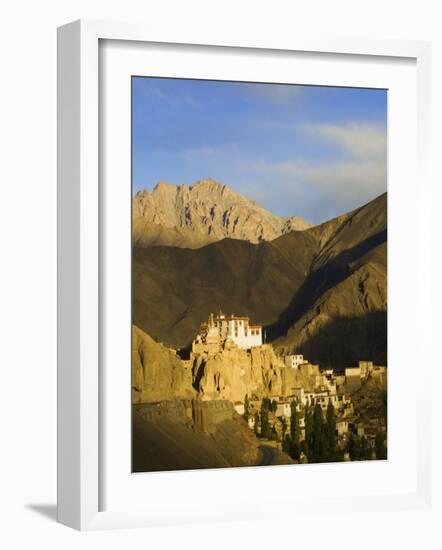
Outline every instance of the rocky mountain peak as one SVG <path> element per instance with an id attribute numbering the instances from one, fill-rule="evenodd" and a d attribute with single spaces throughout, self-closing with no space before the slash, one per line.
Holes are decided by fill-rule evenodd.
<path id="1" fill-rule="evenodd" d="M 236 192 L 228 186 L 211 178 L 198 181 L 191 185 L 184 184 L 176 186 L 165 182 L 159 182 L 151 192 L 143 191 L 136 194 L 133 200 L 134 244 L 141 246 L 164 245 L 196 248 L 218 240 L 229 238 L 244 240 L 254 243 L 272 240 L 293 230 L 303 230 L 311 226 L 304 220 L 296 216 L 289 218 L 278 217 L 260 206 L 254 201 Z"/>
<path id="2" fill-rule="evenodd" d="M 153 193 L 175 193 L 177 188 L 178 187 L 174 185 L 167 182 L 165 182 L 161 181 L 156 184 L 153 190 Z M 145 189 L 142 193 L 148 193 Z"/>

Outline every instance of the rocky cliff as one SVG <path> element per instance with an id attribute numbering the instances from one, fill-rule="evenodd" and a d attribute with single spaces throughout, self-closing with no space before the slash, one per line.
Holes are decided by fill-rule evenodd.
<path id="1" fill-rule="evenodd" d="M 276 355 L 271 345 L 265 345 L 247 350 L 236 348 L 226 349 L 216 354 L 208 355 L 204 353 L 193 355 L 190 366 L 185 363 L 172 351 L 155 341 L 137 327 L 133 326 L 132 385 L 133 403 L 144 403 L 173 400 L 224 400 L 232 402 L 243 401 L 246 394 L 270 397 L 284 395 L 292 395 L 295 388 L 302 386 L 309 389 L 310 381 L 295 370 L 285 366 L 281 359 Z M 192 404 L 193 411 L 199 409 Z"/>
<path id="2" fill-rule="evenodd" d="M 255 202 L 235 192 L 227 186 L 207 178 L 192 185 L 181 185 L 177 186 L 166 183 L 158 183 L 152 192 L 145 191 L 137 193 L 133 199 L 133 242 L 135 246 L 157 246 L 162 245 L 189 248 L 198 248 L 212 242 L 227 238 L 244 240 L 254 243 L 272 240 L 293 230 L 303 230 L 311 226 L 299 216 L 287 217 L 278 217 L 260 206 Z"/>
<path id="3" fill-rule="evenodd" d="M 191 371 L 185 368 L 181 360 L 173 351 L 158 343 L 137 327 L 133 325 L 132 334 L 132 403 L 140 403 L 154 401 L 191 398 L 195 396 L 195 392 L 192 387 L 192 378 Z"/>
<path id="4" fill-rule="evenodd" d="M 259 346 L 248 351 L 236 348 L 224 350 L 217 354 L 208 356 L 201 354 L 194 358 L 192 367 L 193 371 L 194 385 L 202 400 L 212 400 L 223 399 L 233 401 L 244 401 L 245 394 L 270 397 L 293 394 L 295 388 L 299 388 L 302 382 L 303 387 L 309 387 L 309 380 L 301 379 L 301 375 L 295 370 L 285 366 L 281 359 L 277 357 L 271 345 Z"/>

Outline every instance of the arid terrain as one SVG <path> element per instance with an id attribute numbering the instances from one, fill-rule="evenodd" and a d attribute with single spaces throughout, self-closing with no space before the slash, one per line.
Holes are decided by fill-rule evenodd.
<path id="1" fill-rule="evenodd" d="M 140 246 L 139 242 L 146 242 L 136 229 L 140 217 L 146 220 L 146 226 L 155 227 L 154 216 L 150 210 L 141 216 L 139 208 L 139 194 L 134 199 L 133 291 L 133 323 L 155 339 L 175 348 L 189 346 L 202 319 L 221 307 L 228 312 L 241 312 L 265 326 L 267 341 L 273 342 L 276 350 L 298 350 L 318 362 L 340 369 L 342 362 L 356 361 L 362 356 L 369 357 L 380 364 L 386 364 L 387 254 L 387 195 L 384 194 L 367 205 L 323 224 L 300 231 L 296 230 L 255 244 L 249 238 L 235 239 L 219 236 L 215 242 L 197 249 L 174 246 Z M 210 192 L 198 210 L 188 209 L 189 225 L 199 227 L 212 207 Z M 216 186 L 219 194 L 226 193 L 226 186 L 210 182 L 211 187 Z M 229 219 L 221 210 L 214 218 L 216 222 Z M 344 349 L 333 344 L 344 338 L 349 342 Z M 205 232 L 192 229 L 192 235 L 205 236 Z M 256 237 L 256 225 L 250 237 Z"/>
<path id="2" fill-rule="evenodd" d="M 227 186 L 207 178 L 190 186 L 186 185 L 175 186 L 164 182 L 157 184 L 152 192 L 145 191 L 137 193 L 133 200 L 133 241 L 135 246 L 172 246 L 184 248 L 199 248 L 209 243 L 228 238 L 248 241 L 254 243 L 270 240 L 294 230 L 304 230 L 311 225 L 298 216 L 282 218 L 274 215 L 260 206 L 255 202 L 235 192 Z"/>
<path id="3" fill-rule="evenodd" d="M 133 198 L 133 326 L 132 345 L 133 471 L 190 469 L 319 461 L 384 455 L 386 416 L 387 318 L 387 195 L 315 227 L 296 214 L 282 219 L 215 180 L 203 180 L 192 186 L 157 185 L 152 193 L 139 191 Z M 228 341 L 218 341 L 216 349 L 206 343 L 202 322 L 221 310 L 262 327 L 262 342 L 256 347 L 242 349 Z M 316 402 L 315 422 L 329 422 L 322 431 L 336 432 L 334 444 L 316 443 L 309 420 Z M 301 446 L 292 417 L 296 415 L 306 444 Z M 336 410 L 333 423 L 326 403 Z M 288 362 L 297 357 L 303 358 L 294 366 Z"/>

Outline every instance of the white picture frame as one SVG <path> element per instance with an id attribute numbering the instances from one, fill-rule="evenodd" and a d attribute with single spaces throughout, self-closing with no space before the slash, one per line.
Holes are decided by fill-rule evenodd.
<path id="1" fill-rule="evenodd" d="M 100 419 L 100 373 L 102 369 L 99 344 L 101 327 L 100 311 L 101 243 L 99 216 L 101 208 L 99 162 L 100 149 L 99 126 L 99 49 L 101 40 L 202 46 L 209 48 L 229 48 L 230 52 L 253 50 L 279 52 L 307 52 L 321 54 L 407 58 L 415 60 L 417 75 L 417 165 L 419 185 L 416 189 L 417 221 L 419 229 L 419 266 L 416 270 L 418 302 L 422 312 L 429 312 L 431 305 L 431 238 L 428 214 L 431 203 L 431 187 L 429 178 L 430 64 L 430 43 L 339 37 L 282 37 L 270 44 L 262 37 L 246 40 L 225 32 L 218 37 L 188 36 L 185 29 L 168 37 L 150 28 L 133 24 L 95 21 L 77 21 L 59 28 L 58 36 L 58 521 L 73 528 L 84 530 L 108 528 L 148 526 L 181 522 L 260 518 L 266 513 L 259 502 L 240 513 L 236 507 L 229 515 L 221 504 L 217 510 L 208 509 L 198 514 L 186 514 L 184 501 L 168 514 L 160 507 L 102 509 L 100 498 L 102 438 Z M 401 493 L 378 496 L 342 497 L 338 502 L 343 513 L 356 505 L 367 511 L 384 508 L 427 506 L 431 500 L 430 403 L 424 389 L 429 386 L 430 364 L 424 360 L 416 390 L 418 403 L 416 417 L 417 437 L 416 490 L 406 494 Z M 419 334 L 428 347 L 431 337 L 430 315 L 423 315 Z M 328 500 L 317 497 L 310 501 L 303 499 L 303 510 L 326 508 Z M 281 493 L 278 497 L 285 506 L 300 506 Z M 266 468 L 266 477 L 282 476 Z M 204 471 L 204 483 L 216 473 Z"/>

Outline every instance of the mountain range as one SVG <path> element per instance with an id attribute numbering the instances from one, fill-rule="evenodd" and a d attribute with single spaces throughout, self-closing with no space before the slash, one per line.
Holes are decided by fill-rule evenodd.
<path id="1" fill-rule="evenodd" d="M 386 364 L 387 282 L 387 194 L 382 195 L 364 206 L 317 226 L 312 227 L 299 217 L 279 218 L 229 188 L 212 180 L 204 180 L 192 186 L 174 186 L 160 183 L 152 193 L 140 192 L 133 198 L 133 322 L 152 338 L 174 348 L 184 348 L 190 344 L 203 320 L 221 308 L 224 312 L 251 316 L 252 322 L 264 325 L 267 342 L 272 342 L 277 353 L 291 351 L 303 353 L 312 361 L 340 370 L 359 360 L 371 360 L 379 364 Z"/>
<path id="2" fill-rule="evenodd" d="M 133 199 L 133 242 L 135 246 L 174 246 L 194 249 L 225 238 L 244 240 L 254 243 L 271 240 L 295 230 L 303 230 L 310 227 L 309 223 L 297 216 L 287 217 L 278 217 L 251 200 L 212 179 L 205 179 L 190 185 L 181 185 L 177 186 L 162 182 L 157 184 L 152 192 L 146 191 L 138 192 Z"/>

